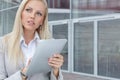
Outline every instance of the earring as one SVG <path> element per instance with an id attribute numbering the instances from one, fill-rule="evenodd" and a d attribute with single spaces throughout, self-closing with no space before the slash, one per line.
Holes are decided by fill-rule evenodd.
<path id="1" fill-rule="evenodd" d="M 42 25 L 41 26 L 40 24 L 39 29 L 42 30 Z"/>

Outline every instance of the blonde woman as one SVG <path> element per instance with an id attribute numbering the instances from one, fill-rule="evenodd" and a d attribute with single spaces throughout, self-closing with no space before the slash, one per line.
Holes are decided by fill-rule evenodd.
<path id="1" fill-rule="evenodd" d="M 51 72 L 47 73 L 43 73 L 35 74 L 31 76 L 28 76 L 24 75 L 28 67 L 31 60 L 32 55 L 34 55 L 34 53 L 36 46 L 37 42 L 42 39 L 47 39 L 51 38 L 48 27 L 48 11 L 47 4 L 45 0 L 23 0 L 20 5 L 16 14 L 13 30 L 12 32 L 0 38 L 0 80 L 63 80 L 63 78 L 60 69 L 63 63 L 63 56 L 59 54 L 55 54 L 54 56 L 49 59 L 48 64 L 53 68 Z"/>

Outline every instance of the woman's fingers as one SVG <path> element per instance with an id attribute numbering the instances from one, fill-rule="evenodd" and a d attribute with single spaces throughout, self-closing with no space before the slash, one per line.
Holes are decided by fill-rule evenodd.
<path id="1" fill-rule="evenodd" d="M 64 61 L 63 58 L 53 57 L 48 59 L 51 61 L 62 62 Z"/>
<path id="2" fill-rule="evenodd" d="M 25 67 L 28 67 L 31 62 L 31 59 L 33 58 L 29 58 Z"/>
<path id="3" fill-rule="evenodd" d="M 63 65 L 64 59 L 63 61 L 63 56 L 59 54 L 54 54 L 53 57 L 49 58 L 49 62 L 48 60 L 49 63 L 48 64 L 54 68 L 59 68 Z"/>
<path id="4" fill-rule="evenodd" d="M 52 56 L 58 58 L 63 59 L 63 56 L 59 54 L 55 54 Z"/>
<path id="5" fill-rule="evenodd" d="M 31 59 L 33 58 L 29 58 L 26 65 L 25 66 L 22 70 L 23 73 L 26 73 L 27 70 L 30 63 L 31 63 Z"/>

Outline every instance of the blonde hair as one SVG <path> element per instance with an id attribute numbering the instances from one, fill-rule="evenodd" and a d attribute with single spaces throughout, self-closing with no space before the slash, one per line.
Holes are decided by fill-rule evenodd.
<path id="1" fill-rule="evenodd" d="M 8 54 L 8 58 L 13 61 L 17 66 L 18 64 L 18 62 L 22 59 L 23 60 L 24 59 L 23 56 L 22 51 L 20 45 L 20 40 L 21 36 L 23 33 L 23 29 L 21 19 L 21 15 L 23 10 L 25 6 L 28 2 L 29 1 L 31 0 L 23 0 L 20 5 L 16 14 L 15 20 L 12 32 L 5 36 L 4 37 L 4 41 L 6 45 L 7 43 Z M 48 9 L 46 0 L 39 0 L 37 1 L 42 1 L 46 7 L 46 11 L 45 16 L 42 27 L 37 29 L 37 31 L 41 39 L 47 39 L 51 38 L 51 37 L 48 27 Z"/>

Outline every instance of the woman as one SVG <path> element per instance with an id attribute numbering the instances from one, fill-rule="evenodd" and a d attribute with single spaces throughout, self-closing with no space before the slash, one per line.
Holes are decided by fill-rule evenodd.
<path id="1" fill-rule="evenodd" d="M 51 72 L 49 73 L 41 73 L 30 76 L 25 76 L 25 73 L 30 63 L 32 56 L 34 53 L 36 46 L 37 42 L 41 39 L 49 39 L 51 38 L 50 35 L 48 28 L 48 11 L 47 4 L 45 0 L 23 0 L 18 9 L 15 20 L 13 30 L 12 32 L 4 36 L 0 39 L 0 80 L 63 80 L 63 78 L 60 69 L 63 63 L 63 56 L 59 54 L 55 54 L 54 56 L 49 59 L 48 64 L 53 68 Z"/>

